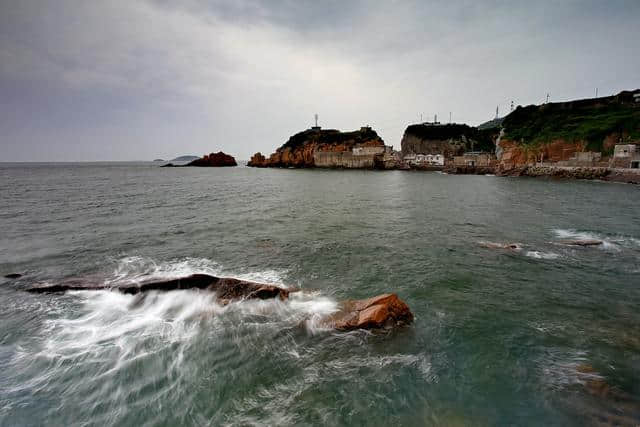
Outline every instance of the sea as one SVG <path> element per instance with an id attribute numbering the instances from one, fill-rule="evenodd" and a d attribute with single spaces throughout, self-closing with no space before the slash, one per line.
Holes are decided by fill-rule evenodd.
<path id="1" fill-rule="evenodd" d="M 462 426 L 525 425 L 537 426 L 640 425 L 640 186 L 592 181 L 452 175 L 433 172 L 399 171 L 227 168 L 160 168 L 156 162 L 133 163 L 2 163 L 0 172 L 0 274 L 22 273 L 19 279 L 0 278 L 0 426 L 160 426 L 193 425 Z M 143 299 L 106 290 L 44 295 L 24 292 L 29 286 L 58 283 L 71 278 L 106 284 L 179 277 L 194 273 L 240 278 L 303 289 L 287 301 L 241 301 L 222 306 L 207 292 L 189 290 L 149 294 Z M 344 332 L 323 328 L 317 320 L 337 310 L 341 301 L 369 297 L 394 292 L 414 311 L 415 319 L 412 325 L 392 330 Z M 603 243 L 594 247 L 567 246 L 566 240 L 597 239 Z M 493 244 L 517 243 L 518 249 L 502 249 Z"/>

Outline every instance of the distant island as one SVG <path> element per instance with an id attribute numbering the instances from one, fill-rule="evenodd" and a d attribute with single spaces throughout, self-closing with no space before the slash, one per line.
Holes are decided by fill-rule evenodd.
<path id="1" fill-rule="evenodd" d="M 174 165 L 172 162 L 162 166 L 163 167 L 230 167 L 237 166 L 237 163 L 234 157 L 231 156 L 220 151 L 221 152 L 208 154 L 201 157 L 197 157 L 188 163 L 181 165 Z M 179 159 L 194 157 L 195 156 L 183 156 Z"/>
<path id="2" fill-rule="evenodd" d="M 200 157 L 192 155 L 183 155 L 170 160 L 172 162 L 190 162 L 199 159 Z"/>
<path id="3" fill-rule="evenodd" d="M 154 159 L 153 162 L 165 162 L 165 160 L 163 159 Z"/>

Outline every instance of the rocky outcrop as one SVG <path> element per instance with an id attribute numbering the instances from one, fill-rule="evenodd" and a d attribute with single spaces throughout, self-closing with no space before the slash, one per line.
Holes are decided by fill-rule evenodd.
<path id="1" fill-rule="evenodd" d="M 247 166 L 252 167 L 267 167 L 267 159 L 259 152 L 253 155 L 247 164 Z"/>
<path id="2" fill-rule="evenodd" d="M 388 328 L 410 324 L 413 320 L 413 315 L 407 305 L 394 294 L 383 294 L 369 299 L 348 301 L 343 302 L 338 312 L 324 319 L 325 324 L 336 329 L 342 330 L 363 329 L 375 329 Z"/>
<path id="3" fill-rule="evenodd" d="M 211 167 L 222 167 L 237 166 L 236 160 L 231 156 L 221 151 L 217 153 L 211 153 L 202 157 L 202 158 L 194 160 L 187 164 L 186 166 Z"/>
<path id="4" fill-rule="evenodd" d="M 26 289 L 32 293 L 56 293 L 70 291 L 93 290 L 113 290 L 128 294 L 139 294 L 151 291 L 167 291 L 191 289 L 196 289 L 214 292 L 219 303 L 226 304 L 235 301 L 247 299 L 274 299 L 285 300 L 289 298 L 290 293 L 299 291 L 299 289 L 289 289 L 271 285 L 242 280 L 234 278 L 221 278 L 204 274 L 194 274 L 186 277 L 166 280 L 157 280 L 138 283 L 123 284 L 116 286 L 101 284 L 92 284 L 83 279 L 69 280 L 58 284 L 48 285 L 39 285 Z M 385 294 L 364 300 L 346 301 L 341 303 L 339 311 L 321 320 L 321 324 L 341 330 L 366 329 L 378 329 L 404 325 L 411 323 L 413 319 L 413 315 L 407 305 L 394 294 Z"/>
<path id="5" fill-rule="evenodd" d="M 401 141 L 401 151 L 403 156 L 414 154 L 442 154 L 446 158 L 451 158 L 467 151 L 486 151 L 493 152 L 495 147 L 494 142 L 499 130 L 492 128 L 483 130 L 463 124 L 439 124 L 425 123 L 411 125 L 406 128 Z"/>
<path id="6" fill-rule="evenodd" d="M 384 153 L 384 142 L 375 131 L 368 127 L 364 127 L 359 130 L 351 132 L 343 132 L 336 130 L 325 130 L 314 128 L 304 131 L 290 137 L 288 141 L 267 158 L 260 153 L 254 154 L 247 166 L 260 167 L 289 167 L 298 168 L 321 167 L 344 167 L 349 168 L 374 167 L 374 154 Z M 358 162 L 359 151 L 363 160 L 367 157 L 366 162 Z"/>

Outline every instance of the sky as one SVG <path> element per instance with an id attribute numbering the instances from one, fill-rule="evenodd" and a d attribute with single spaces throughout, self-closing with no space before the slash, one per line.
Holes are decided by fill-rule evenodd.
<path id="1" fill-rule="evenodd" d="M 541 104 L 549 92 L 551 102 L 595 96 L 596 87 L 600 96 L 640 87 L 640 0 L 479 1 L 374 1 L 238 0 L 222 1 L 170 0 L 75 1 L 65 0 L 0 0 L 0 161 L 86 161 L 171 159 L 175 156 L 223 151 L 243 161 L 259 150 L 264 154 L 273 152 L 292 135 L 313 125 L 313 115 L 318 113 L 320 126 L 350 131 L 370 124 L 388 144 L 398 148 L 405 126 L 438 116 L 439 120 L 475 125 L 494 118 L 497 105 L 501 115 L 507 113 L 512 99 L 516 105 Z"/>

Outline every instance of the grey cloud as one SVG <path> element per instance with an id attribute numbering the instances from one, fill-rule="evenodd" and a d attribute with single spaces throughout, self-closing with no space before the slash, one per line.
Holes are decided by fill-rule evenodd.
<path id="1" fill-rule="evenodd" d="M 308 126 L 315 111 L 325 126 L 348 129 L 371 123 L 390 144 L 398 145 L 404 126 L 423 115 L 446 117 L 451 110 L 455 120 L 476 124 L 490 118 L 498 103 L 504 112 L 511 98 L 521 104 L 540 102 L 548 91 L 554 100 L 591 96 L 596 85 L 602 94 L 636 86 L 640 58 L 635 54 L 640 3 L 633 1 L 491 2 L 289 1 L 197 1 L 85 2 L 66 0 L 46 2 L 26 0 L 18 2 L 0 2 L 0 129 L 2 133 L 0 160 L 49 160 L 142 159 L 223 150 L 245 160 L 255 151 L 270 152 L 291 134 Z"/>

